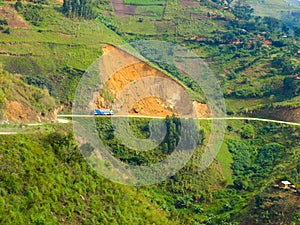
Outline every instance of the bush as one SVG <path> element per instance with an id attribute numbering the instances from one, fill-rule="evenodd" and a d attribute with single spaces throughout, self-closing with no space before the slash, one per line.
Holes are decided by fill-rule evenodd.
<path id="1" fill-rule="evenodd" d="M 22 12 L 23 14 L 25 19 L 33 24 L 33 25 L 38 26 L 39 26 L 42 21 L 43 21 L 43 17 L 41 12 L 42 6 L 38 5 L 35 5 L 29 4 L 25 6 L 24 5 Z"/>
<path id="2" fill-rule="evenodd" d="M 254 127 L 250 124 L 248 124 L 243 127 L 241 135 L 243 138 L 250 139 L 255 137 L 255 131 Z"/>
<path id="3" fill-rule="evenodd" d="M 11 32 L 11 30 L 12 29 L 8 28 L 6 30 L 5 29 L 3 33 L 8 34 L 12 33 Z"/>
<path id="4" fill-rule="evenodd" d="M 8 25 L 8 23 L 7 19 L 0 19 L 0 25 Z"/>
<path id="5" fill-rule="evenodd" d="M 46 78 L 47 77 L 37 76 L 32 76 L 28 75 L 27 77 L 26 75 L 26 80 L 29 85 L 32 85 L 37 87 L 41 89 L 46 89 L 48 90 L 50 95 L 55 95 L 55 93 L 53 85 L 50 79 Z"/>
<path id="6" fill-rule="evenodd" d="M 21 1 L 17 1 L 14 6 L 17 11 L 18 11 L 22 10 L 23 6 L 22 2 Z"/>

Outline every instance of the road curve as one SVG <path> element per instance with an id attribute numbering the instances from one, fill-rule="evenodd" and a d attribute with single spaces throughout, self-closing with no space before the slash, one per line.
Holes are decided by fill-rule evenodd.
<path id="1" fill-rule="evenodd" d="M 195 118 L 198 120 L 244 120 L 255 121 L 270 122 L 280 124 L 284 124 L 294 126 L 300 126 L 300 123 L 294 122 L 283 121 L 279 120 L 267 119 L 260 118 L 244 117 L 213 117 L 211 118 Z M 68 114 L 65 114 L 61 115 L 57 115 L 58 119 L 57 122 L 61 123 L 65 123 L 72 122 L 66 119 L 60 119 L 63 118 L 93 118 L 96 116 L 92 115 L 76 115 Z M 124 117 L 137 118 L 144 118 L 155 119 L 153 118 L 159 119 L 163 119 L 166 117 L 156 117 L 146 116 L 128 115 L 115 115 L 111 116 L 97 116 L 100 117 L 111 117 L 120 118 Z M 5 132 L 0 132 L 0 135 L 13 135 L 18 134 L 23 132 L 8 132 L 3 131 Z M 41 125 L 43 124 L 27 124 L 33 126 Z"/>
<path id="2" fill-rule="evenodd" d="M 294 122 L 283 121 L 279 120 L 269 119 L 260 118 L 248 117 L 211 117 L 209 118 L 196 118 L 199 120 L 248 120 L 255 121 L 270 122 L 274 123 L 290 125 L 295 126 L 300 126 L 300 123 Z M 142 118 L 148 118 L 152 119 L 154 118 L 159 119 L 163 119 L 166 117 L 153 117 L 149 116 L 133 115 L 114 115 L 110 116 L 97 116 L 100 117 L 123 117 Z M 58 118 L 92 118 L 96 116 L 92 115 L 79 115 L 65 114 L 63 115 L 57 115 Z"/>

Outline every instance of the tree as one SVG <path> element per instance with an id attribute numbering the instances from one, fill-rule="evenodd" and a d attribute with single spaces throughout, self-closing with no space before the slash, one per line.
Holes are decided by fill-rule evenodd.
<path id="1" fill-rule="evenodd" d="M 285 34 L 289 34 L 289 27 L 285 24 L 283 24 L 282 27 L 282 32 Z"/>
<path id="2" fill-rule="evenodd" d="M 281 145 L 277 143 L 270 143 L 272 144 L 267 144 L 260 149 L 257 157 L 255 163 L 259 164 L 263 169 L 272 169 L 282 158 L 284 151 L 284 146 Z"/>
<path id="3" fill-rule="evenodd" d="M 227 3 L 230 8 L 232 2 L 234 1 L 232 0 L 227 0 Z"/>
<path id="4" fill-rule="evenodd" d="M 15 3 L 15 5 L 14 6 L 17 11 L 20 11 L 23 7 L 23 5 L 21 1 L 19 0 Z"/>
<path id="5" fill-rule="evenodd" d="M 237 4 L 238 5 L 234 6 L 233 10 L 233 14 L 239 19 L 248 20 L 251 18 L 253 13 L 254 13 L 254 9 L 250 6 L 249 5 L 245 5 Z"/>
<path id="6" fill-rule="evenodd" d="M 292 74 L 294 73 L 296 68 L 295 67 L 291 61 L 289 57 L 285 56 L 278 56 L 274 58 L 271 63 L 273 67 L 280 69 L 281 69 L 282 73 L 288 75 Z"/>
<path id="7" fill-rule="evenodd" d="M 232 33 L 230 32 L 225 34 L 224 34 L 222 38 L 226 43 L 228 43 L 232 42 L 236 40 L 236 36 Z"/>
<path id="8" fill-rule="evenodd" d="M 96 18 L 97 14 L 95 10 L 96 9 L 96 5 L 97 3 L 90 0 L 64 0 L 62 8 L 63 13 L 68 17 L 79 17 L 87 19 L 91 19 Z"/>
<path id="9" fill-rule="evenodd" d="M 278 19 L 271 17 L 264 17 L 263 22 L 263 23 L 267 25 L 268 29 L 272 32 L 276 30 L 274 29 L 280 28 L 279 25 L 280 25 L 280 21 Z"/>
<path id="10" fill-rule="evenodd" d="M 295 95 L 299 94 L 300 92 L 300 80 L 295 78 L 296 77 L 286 77 L 284 80 L 284 90 L 286 94 Z"/>
<path id="11" fill-rule="evenodd" d="M 181 197 L 178 197 L 176 203 L 176 205 L 175 203 L 176 208 L 187 208 L 191 205 L 192 201 L 192 197 L 189 195 L 185 195 Z"/>
<path id="12" fill-rule="evenodd" d="M 254 127 L 250 124 L 248 124 L 244 126 L 242 132 L 242 134 L 241 134 L 243 138 L 250 139 L 255 137 L 255 131 Z"/>
<path id="13" fill-rule="evenodd" d="M 11 29 L 9 27 L 2 33 L 9 34 L 11 33 Z"/>
<path id="14" fill-rule="evenodd" d="M 300 26 L 294 26 L 293 28 L 294 34 L 296 37 L 300 37 Z"/>

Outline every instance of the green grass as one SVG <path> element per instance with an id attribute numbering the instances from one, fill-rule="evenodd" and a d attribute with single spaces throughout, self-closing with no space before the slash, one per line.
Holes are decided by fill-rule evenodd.
<path id="1" fill-rule="evenodd" d="M 207 9 L 201 6 L 198 8 L 193 9 L 193 8 L 187 10 L 185 7 L 183 7 L 180 1 L 176 0 L 177 1 L 168 1 L 165 7 L 165 12 L 163 16 L 162 21 L 151 21 L 154 19 L 160 19 L 162 12 L 163 7 L 153 6 L 137 6 L 136 10 L 136 14 L 144 14 L 148 16 L 143 17 L 143 22 L 139 21 L 140 16 L 116 18 L 116 23 L 118 28 L 121 33 L 129 33 L 133 35 L 156 35 L 167 34 L 171 35 L 175 34 L 181 36 L 187 35 L 191 37 L 195 35 L 209 35 L 213 31 L 217 29 L 222 30 L 222 25 L 207 18 L 203 18 L 199 19 L 198 16 L 202 16 L 202 17 L 207 15 Z M 152 17 L 151 20 L 147 17 Z"/>
<path id="2" fill-rule="evenodd" d="M 165 4 L 166 2 L 166 0 L 124 0 L 124 4 L 135 5 L 152 5 Z"/>
<path id="3" fill-rule="evenodd" d="M 226 144 L 224 143 L 221 147 L 218 154 L 216 158 L 220 163 L 222 167 L 222 171 L 224 178 L 225 181 L 227 185 L 233 184 L 232 171 L 230 167 L 233 161 L 231 153 L 228 150 L 228 148 Z"/>
<path id="4" fill-rule="evenodd" d="M 49 77 L 51 80 L 54 77 L 62 77 L 60 70 L 65 67 L 74 68 L 84 71 L 96 60 L 102 55 L 102 49 L 105 44 L 121 45 L 125 42 L 119 36 L 104 25 L 96 20 L 89 21 L 87 20 L 80 20 L 67 18 L 57 10 L 49 6 L 45 6 L 40 12 L 43 16 L 43 22 L 38 26 L 30 25 L 32 29 L 12 29 L 11 35 L 0 35 L 0 46 L 1 50 L 7 53 L 0 56 L 0 60 L 4 69 L 12 73 L 35 76 L 37 75 Z M 65 96 L 55 96 L 65 102 L 68 100 Z M 25 54 L 30 54 L 33 56 L 21 56 Z M 54 84 L 59 86 L 63 83 Z M 68 87 L 57 87 L 59 89 Z"/>
<path id="5" fill-rule="evenodd" d="M 265 122 L 249 122 L 255 129 L 256 133 L 255 137 L 251 139 L 242 138 L 240 134 L 247 124 L 243 121 L 229 121 L 228 125 L 232 127 L 232 131 L 227 131 L 225 141 L 215 161 L 205 171 L 199 171 L 195 157 L 201 158 L 203 150 L 198 148 L 190 162 L 175 175 L 159 184 L 143 187 L 130 187 L 113 183 L 102 177 L 93 170 L 82 157 L 71 132 L 72 126 L 68 124 L 48 124 L 40 128 L 34 127 L 32 132 L 27 132 L 22 135 L 0 136 L 0 158 L 3 162 L 0 187 L 0 223 L 7 224 L 43 224 L 43 220 L 50 224 L 153 224 L 194 224 L 199 220 L 206 224 L 213 220 L 215 225 L 225 221 L 233 223 L 244 217 L 254 216 L 264 209 L 259 208 L 250 215 L 243 214 L 253 208 L 253 199 L 273 185 L 273 180 L 293 176 L 293 171 L 299 161 L 299 129 Z M 254 179 L 248 181 L 252 189 L 242 190 L 234 189 L 232 185 L 236 178 L 246 182 L 249 177 L 236 177 L 231 169 L 232 157 L 227 145 L 229 140 L 243 143 L 255 152 L 250 156 L 254 163 L 260 148 L 275 141 L 285 147 L 283 157 L 271 172 L 259 182 L 255 182 L 255 174 L 250 168 L 248 175 Z M 149 120 L 132 118 L 131 122 L 135 134 L 140 137 L 145 137 L 145 126 Z M 107 118 L 98 118 L 99 125 L 104 126 L 102 131 L 110 128 L 106 126 Z M 201 121 L 200 127 L 209 130 L 210 121 Z M 129 151 L 117 144 L 122 152 L 122 156 L 126 155 Z M 263 167 L 255 167 L 262 174 Z M 294 206 L 289 206 L 290 211 Z M 139 153 L 137 158 L 142 157 Z M 106 133 L 101 131 L 100 135 Z"/>
<path id="6" fill-rule="evenodd" d="M 162 33 L 167 34 L 173 34 L 175 29 L 173 23 L 169 21 L 156 21 L 150 20 L 146 18 L 141 22 L 138 22 L 138 21 L 140 17 L 138 16 L 127 16 L 119 19 L 116 22 L 120 32 L 123 33 L 127 33 L 137 35 L 146 35 L 144 36 L 151 35 L 161 35 Z"/>
<path id="7" fill-rule="evenodd" d="M 53 61 L 59 65 L 61 62 L 81 69 L 85 69 L 98 57 L 102 54 L 101 48 L 103 47 L 102 43 L 107 43 L 115 45 L 121 45 L 123 42 L 121 38 L 101 23 L 96 21 L 77 20 L 78 21 L 67 18 L 53 8 L 47 7 L 42 10 L 44 17 L 43 23 L 39 27 L 32 26 L 32 30 L 14 29 L 10 35 L 2 35 L 0 38 L 1 43 L 1 48 L 5 51 L 19 54 L 26 53 L 31 53 L 40 57 L 48 59 L 43 61 L 46 63 Z M 11 44 L 6 44 L 8 42 Z"/>
<path id="8" fill-rule="evenodd" d="M 131 188 L 113 183 L 96 174 L 83 159 L 70 134 L 65 133 L 69 128 L 58 128 L 44 132 L 31 134 L 0 136 L 0 157 L 1 163 L 0 204 L 0 224 L 16 224 L 101 224 L 105 225 L 118 224 L 177 224 L 167 219 L 167 213 L 162 211 L 159 206 L 155 206 L 133 188 Z"/>
<path id="9" fill-rule="evenodd" d="M 296 10 L 294 9 L 299 8 L 294 5 L 291 5 L 285 1 L 283 0 L 263 0 L 265 1 L 259 0 L 247 0 L 247 1 L 255 10 L 255 14 L 261 16 L 270 16 L 278 18 L 280 18 L 283 12 L 287 12 L 291 10 Z"/>
<path id="10" fill-rule="evenodd" d="M 283 102 L 278 102 L 273 105 L 275 106 L 293 107 L 292 108 L 300 107 L 300 96 L 296 96 Z"/>
<path id="11" fill-rule="evenodd" d="M 143 16 L 152 18 L 161 19 L 163 15 L 164 7 L 162 6 L 137 6 L 135 11 L 135 15 L 139 16 Z"/>
<path id="12" fill-rule="evenodd" d="M 227 98 L 225 99 L 227 111 L 238 112 L 242 112 L 246 110 L 247 108 L 249 109 L 256 106 L 270 103 L 270 100 L 267 98 L 259 98 L 243 100 L 239 99 L 231 98 Z"/>
<path id="13" fill-rule="evenodd" d="M 53 127 L 34 128 L 33 132 L 24 135 L 0 136 L 0 161 L 4 162 L 0 176 L 0 224 L 59 224 L 197 224 L 225 224 L 229 219 L 231 223 L 237 220 L 241 210 L 247 211 L 255 199 L 273 180 L 288 177 L 295 180 L 295 184 L 300 185 L 295 176 L 295 170 L 299 162 L 299 128 L 269 123 L 238 121 L 228 121 L 233 130 L 228 129 L 225 140 L 216 159 L 206 170 L 200 171 L 197 166 L 204 150 L 200 144 L 190 162 L 176 174 L 162 183 L 148 187 L 127 187 L 112 183 L 95 173 L 83 159 L 72 136 L 68 131 L 71 127 L 65 129 Z M 43 10 L 45 17 L 44 22 L 38 27 L 32 26 L 32 30 L 14 29 L 11 35 L 2 35 L 0 48 L 8 52 L 20 54 L 33 53 L 32 57 L 15 57 L 1 56 L 0 60 L 4 66 L 26 74 L 33 74 L 64 76 L 61 67 L 68 66 L 83 70 L 102 53 L 103 42 L 115 44 L 123 43 L 121 38 L 99 22 L 93 21 L 69 20 L 55 10 L 48 7 Z M 118 32 L 123 33 L 130 33 L 134 39 L 149 35 L 169 34 L 168 40 L 179 40 L 180 44 L 188 44 L 178 37 L 197 35 L 213 36 L 212 30 L 227 31 L 220 22 L 206 18 L 207 10 L 219 13 L 220 11 L 202 6 L 195 11 L 204 18 L 197 19 L 183 8 L 179 1 L 168 1 L 165 20 L 158 22 L 146 17 L 143 22 L 138 22 L 138 17 L 117 18 Z M 260 81 L 262 75 L 254 71 L 241 72 L 234 81 L 227 81 L 224 69 L 233 70 L 243 64 L 242 60 L 250 61 L 257 57 L 252 55 L 234 60 L 233 55 L 222 52 L 222 46 L 207 45 L 203 47 L 200 43 L 192 43 L 199 55 L 204 56 L 220 78 L 224 88 L 238 88 L 245 77 L 249 77 L 249 83 L 247 87 L 258 86 L 280 78 L 276 76 Z M 156 156 L 157 152 L 134 152 L 135 159 L 125 146 L 113 139 L 110 135 L 107 141 L 115 152 L 117 157 L 136 163 L 139 158 L 154 161 L 160 159 Z M 275 142 L 284 146 L 283 156 L 273 168 L 269 166 L 269 161 L 264 165 L 257 164 L 256 160 L 262 147 Z M 250 99 L 246 100 L 230 98 L 226 100 L 228 109 L 238 111 L 261 104 L 270 104 L 270 98 Z M 247 145 L 253 154 L 237 154 L 243 149 L 237 149 L 234 156 L 229 150 L 227 139 Z M 132 120 L 135 135 L 146 138 L 145 125 L 148 120 Z M 8 94 L 7 90 L 15 85 L 4 83 L 0 88 L 0 100 L 15 97 L 15 92 Z M 245 172 L 243 166 L 232 169 L 233 157 L 243 165 L 244 155 L 254 165 Z M 242 138 L 243 128 L 250 125 L 256 130 L 253 138 Z M 204 121 L 199 128 L 203 129 L 207 142 L 210 122 Z M 250 186 L 242 190 L 230 184 L 241 180 Z M 270 66 L 264 60 L 253 66 L 261 71 L 264 66 Z M 156 6 L 150 7 L 137 7 L 137 10 L 148 10 L 159 11 Z M 74 87 L 74 83 L 70 81 L 64 94 Z M 99 125 L 105 126 L 104 122 L 99 118 Z M 295 97 L 291 102 L 299 102 L 299 98 Z M 249 215 L 241 214 L 246 220 Z M 37 108 L 41 106 L 28 102 Z M 28 96 L 28 92 L 23 92 L 23 96 Z M 174 27 L 177 22 L 176 36 Z M 236 50 L 240 53 L 248 50 Z M 246 147 L 242 153 L 248 153 Z M 287 50 L 281 48 L 282 54 Z M 147 158 L 142 154 L 150 154 Z M 105 136 L 105 132 L 98 133 Z M 265 171 L 265 167 L 272 170 Z M 235 175 L 238 171 L 240 176 Z"/>

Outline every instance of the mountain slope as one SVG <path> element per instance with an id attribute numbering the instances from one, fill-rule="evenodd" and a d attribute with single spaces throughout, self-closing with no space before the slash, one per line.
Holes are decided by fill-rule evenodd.
<path id="1" fill-rule="evenodd" d="M 68 135 L 66 127 L 58 129 L 58 127 L 48 127 L 48 131 L 41 133 L 37 131 L 31 134 L 22 135 L 0 136 L 0 158 L 1 162 L 0 187 L 0 224 L 40 224 L 101 224 L 105 225 L 118 224 L 178 224 L 167 219 L 168 214 L 150 202 L 138 193 L 135 188 L 131 188 L 113 183 L 97 175 L 87 164 L 82 158 L 70 132 Z"/>
<path id="2" fill-rule="evenodd" d="M 55 110 L 56 105 L 55 101 L 49 94 L 47 90 L 42 90 L 35 87 L 29 85 L 24 82 L 24 78 L 20 75 L 13 75 L 5 71 L 0 70 L 0 75 L 0 114 L 3 119 L 8 120 L 12 122 L 33 122 L 50 121 L 56 119 Z"/>

